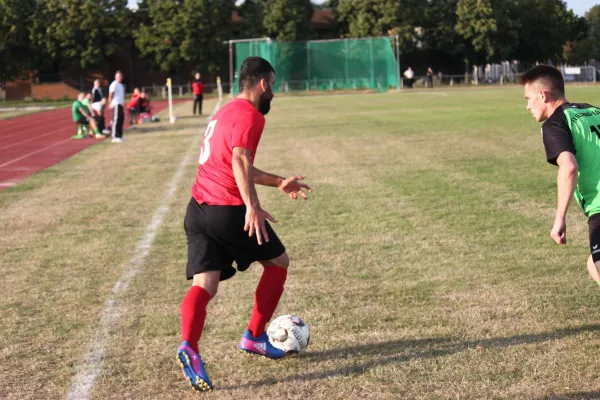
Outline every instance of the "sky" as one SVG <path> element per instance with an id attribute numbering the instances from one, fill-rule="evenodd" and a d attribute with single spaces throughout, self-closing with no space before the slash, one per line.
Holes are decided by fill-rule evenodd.
<path id="1" fill-rule="evenodd" d="M 600 4 L 600 0 L 566 0 L 567 6 L 573 10 L 578 15 L 583 16 L 586 11 L 596 4 Z M 137 4 L 137 0 L 128 0 L 129 8 Z M 319 3 L 319 4 L 324 2 L 324 0 L 313 0 L 314 3 Z M 242 0 L 238 0 L 239 3 Z"/>
<path id="2" fill-rule="evenodd" d="M 600 4 L 600 0 L 566 0 L 567 6 L 572 9 L 573 9 L 576 14 L 580 16 L 583 16 L 585 12 L 591 8 L 595 5 Z"/>

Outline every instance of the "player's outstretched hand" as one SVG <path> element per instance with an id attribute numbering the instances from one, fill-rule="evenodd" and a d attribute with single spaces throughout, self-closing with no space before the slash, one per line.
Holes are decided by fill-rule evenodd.
<path id="1" fill-rule="evenodd" d="M 297 199 L 299 195 L 305 200 L 308 198 L 306 192 L 307 190 L 310 194 L 313 190 L 307 185 L 298 181 L 305 179 L 305 176 L 293 176 L 288 178 L 287 178 L 279 185 L 279 189 L 285 193 L 288 194 L 291 199 Z"/>
<path id="2" fill-rule="evenodd" d="M 566 234 L 566 224 L 564 219 L 556 219 L 550 235 L 553 238 L 557 244 L 566 245 L 567 241 Z"/>
<path id="3" fill-rule="evenodd" d="M 263 238 L 265 242 L 269 242 L 269 237 L 265 225 L 265 219 L 275 223 L 278 221 L 266 211 L 259 207 L 248 207 L 246 213 L 244 230 L 249 232 L 249 237 L 251 237 L 256 233 L 257 240 L 259 245 L 263 245 Z"/>

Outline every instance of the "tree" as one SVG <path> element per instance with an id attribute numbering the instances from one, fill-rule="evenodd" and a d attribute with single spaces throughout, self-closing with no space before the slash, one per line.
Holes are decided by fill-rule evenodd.
<path id="1" fill-rule="evenodd" d="M 456 12 L 457 16 L 456 30 L 459 35 L 468 41 L 474 51 L 469 58 L 473 59 L 475 55 L 479 56 L 485 59 L 493 57 L 495 53 L 493 38 L 498 29 L 491 0 L 459 0 L 457 4 L 457 8 Z"/>
<path id="2" fill-rule="evenodd" d="M 32 43 L 50 55 L 57 63 L 61 67 L 75 66 L 82 70 L 95 66 L 105 65 L 109 57 L 117 51 L 127 33 L 124 28 L 127 0 L 38 0 L 36 12 L 32 22 L 30 36 Z"/>
<path id="3" fill-rule="evenodd" d="M 389 31 L 397 27 L 401 10 L 401 3 L 395 0 L 366 0 L 362 1 L 348 0 L 339 0 L 334 13 L 336 17 L 341 23 L 346 35 L 354 38 L 374 36 L 387 36 Z"/>
<path id="4" fill-rule="evenodd" d="M 183 62 L 183 56 L 180 48 L 185 38 L 184 27 L 180 19 L 182 15 L 183 0 L 155 0 L 148 3 L 148 20 L 137 28 L 133 33 L 136 47 L 140 50 L 142 57 L 151 59 L 157 68 L 162 71 L 169 72 L 174 71 L 182 66 Z"/>
<path id="5" fill-rule="evenodd" d="M 258 38 L 266 36 L 266 33 L 264 25 L 264 13 L 263 8 L 259 0 L 245 0 L 238 8 L 238 13 L 241 19 L 241 24 L 240 22 L 238 37 L 249 38 Z"/>
<path id="6" fill-rule="evenodd" d="M 561 0 L 519 0 L 519 8 L 520 24 L 518 45 L 513 58 L 528 62 L 546 62 L 551 59 L 557 62 L 563 60 L 563 47 L 569 40 L 580 40 L 585 33 L 585 21 L 574 14 L 572 10 L 568 10 L 565 3 Z"/>
<path id="7" fill-rule="evenodd" d="M 584 46 L 588 46 L 590 48 L 588 60 L 593 59 L 600 60 L 600 4 L 593 7 L 585 13 L 584 17 L 586 24 L 586 32 L 587 36 L 584 41 Z"/>
<path id="8" fill-rule="evenodd" d="M 181 19 L 183 27 L 184 40 L 181 44 L 180 49 L 184 60 L 191 63 L 195 70 L 207 71 L 212 74 L 217 73 L 228 56 L 227 48 L 224 44 L 225 41 L 232 38 L 232 13 L 235 7 L 235 0 L 219 0 L 215 1 L 205 0 L 184 0 Z"/>
<path id="9" fill-rule="evenodd" d="M 142 56 L 151 59 L 159 70 L 166 72 L 174 72 L 182 70 L 186 65 L 191 65 L 194 69 L 216 73 L 220 68 L 226 56 L 226 47 L 222 42 L 231 38 L 232 14 L 235 4 L 234 0 L 213 1 L 209 0 L 155 0 L 148 3 L 148 21 L 140 26 L 134 33 L 135 43 L 140 50 Z"/>
<path id="10" fill-rule="evenodd" d="M 28 72 L 28 67 L 32 65 L 35 58 L 33 57 L 29 40 L 29 28 L 30 16 L 34 13 L 35 7 L 35 0 L 0 0 L 0 83 L 21 77 Z"/>
<path id="11" fill-rule="evenodd" d="M 287 41 L 306 40 L 311 38 L 312 34 L 311 20 L 313 13 L 313 7 L 310 0 L 260 0 L 263 9 L 264 17 L 263 22 L 265 33 L 270 37 L 282 41 Z"/>
<path id="12" fill-rule="evenodd" d="M 415 51 L 411 52 L 412 58 L 419 60 L 419 53 L 425 52 L 428 60 L 422 60 L 421 62 L 427 61 L 428 64 L 433 64 L 437 70 L 443 69 L 447 71 L 454 72 L 459 71 L 463 67 L 466 48 L 465 41 L 456 31 L 457 18 L 456 9 L 458 0 L 431 0 L 428 6 L 423 12 L 420 18 L 419 24 L 422 29 L 422 34 L 420 38 L 421 44 L 420 48 Z M 401 53 L 405 54 L 406 50 Z"/>
<path id="13" fill-rule="evenodd" d="M 569 41 L 564 47 L 563 55 L 567 63 L 573 65 L 585 63 L 593 59 L 597 60 L 600 59 L 600 5 L 596 5 L 586 12 L 584 16 L 585 24 L 584 30 L 586 35 L 586 37 L 582 39 Z"/>

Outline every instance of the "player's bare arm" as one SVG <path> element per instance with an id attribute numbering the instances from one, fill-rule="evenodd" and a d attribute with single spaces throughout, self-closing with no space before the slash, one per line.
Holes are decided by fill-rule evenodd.
<path id="1" fill-rule="evenodd" d="M 559 244 L 566 245 L 566 215 L 569 205 L 577 184 L 578 176 L 578 165 L 573 153 L 564 150 L 557 159 L 558 168 L 557 179 L 557 205 L 555 221 L 551 233 L 551 237 Z"/>
<path id="2" fill-rule="evenodd" d="M 307 185 L 298 181 L 304 180 L 306 176 L 293 176 L 286 178 L 262 171 L 254 167 L 254 183 L 259 185 L 279 188 L 283 192 L 289 195 L 290 199 L 297 199 L 299 195 L 306 200 L 308 198 L 306 192 L 312 192 L 312 189 Z"/>
<path id="3" fill-rule="evenodd" d="M 250 150 L 239 147 L 234 147 L 232 157 L 232 167 L 234 176 L 242 198 L 246 207 L 246 214 L 244 230 L 249 232 L 250 238 L 256 233 L 257 239 L 259 244 L 263 244 L 263 238 L 267 243 L 269 239 L 265 226 L 266 219 L 272 222 L 277 222 L 269 213 L 261 208 L 258 198 L 254 182 L 254 168 L 252 164 Z"/>
<path id="4" fill-rule="evenodd" d="M 114 95 L 114 92 L 109 92 L 108 102 L 108 106 L 110 110 L 111 109 L 113 108 L 112 103 L 112 99 Z"/>
<path id="5" fill-rule="evenodd" d="M 92 117 L 81 107 L 79 107 L 79 109 L 80 113 L 86 117 L 86 118 L 90 119 Z"/>

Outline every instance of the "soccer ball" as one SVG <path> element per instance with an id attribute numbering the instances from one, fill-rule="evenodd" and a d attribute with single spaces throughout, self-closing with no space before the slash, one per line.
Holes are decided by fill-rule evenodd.
<path id="1" fill-rule="evenodd" d="M 286 352 L 286 354 L 296 354 L 306 350 L 310 339 L 310 333 L 308 325 L 306 325 L 302 319 L 294 315 L 282 315 L 273 320 L 266 331 L 270 341 L 273 346 Z"/>

